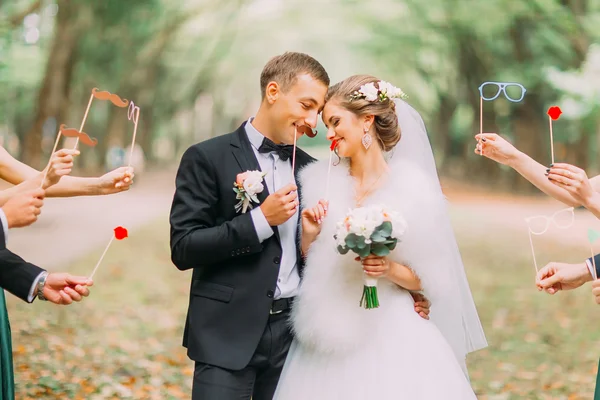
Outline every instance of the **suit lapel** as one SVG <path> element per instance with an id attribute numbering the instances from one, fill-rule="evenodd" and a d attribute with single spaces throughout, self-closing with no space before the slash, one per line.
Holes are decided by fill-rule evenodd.
<path id="1" fill-rule="evenodd" d="M 262 170 L 253 150 L 245 130 L 245 126 L 246 122 L 244 122 L 232 137 L 231 145 L 233 155 L 237 162 L 241 170 L 240 173 L 251 170 L 257 170 L 262 171 Z M 256 195 L 261 205 L 269 195 L 269 190 L 265 182 L 263 191 Z M 277 227 L 272 227 L 276 238 L 281 244 L 279 232 Z"/>

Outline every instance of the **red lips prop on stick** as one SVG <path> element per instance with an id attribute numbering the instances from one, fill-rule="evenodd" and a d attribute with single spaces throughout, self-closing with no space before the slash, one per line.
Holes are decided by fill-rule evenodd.
<path id="1" fill-rule="evenodd" d="M 92 273 L 88 279 L 92 279 L 99 266 L 101 263 L 109 248 L 115 238 L 118 240 L 122 240 L 128 237 L 128 232 L 126 228 L 119 226 L 114 229 L 114 233 L 109 242 L 102 255 L 100 259 L 96 265 Z"/>
<path id="2" fill-rule="evenodd" d="M 557 106 L 553 106 L 548 109 L 547 113 L 549 117 L 550 136 L 551 148 L 551 152 L 552 164 L 554 164 L 554 157 L 553 136 L 553 125 L 552 121 L 554 120 L 558 120 L 561 114 L 562 114 L 562 110 Z"/>

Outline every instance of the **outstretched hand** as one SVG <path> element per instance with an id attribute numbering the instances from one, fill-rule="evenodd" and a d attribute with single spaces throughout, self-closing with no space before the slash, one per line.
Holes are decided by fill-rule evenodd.
<path id="1" fill-rule="evenodd" d="M 475 138 L 478 142 L 475 149 L 475 154 L 481 154 L 501 164 L 508 165 L 516 158 L 519 152 L 516 148 L 505 139 L 494 133 L 483 133 L 475 136 Z"/>
<path id="2" fill-rule="evenodd" d="M 45 174 L 45 178 L 42 184 L 42 188 L 46 189 L 58 183 L 61 178 L 71 173 L 74 163 L 74 157 L 81 153 L 75 149 L 61 149 L 53 154 L 47 167 L 42 173 Z"/>
<path id="3" fill-rule="evenodd" d="M 55 304 L 64 305 L 70 304 L 74 301 L 78 302 L 82 300 L 83 297 L 89 296 L 89 287 L 93 285 L 93 281 L 87 277 L 75 276 L 65 273 L 50 273 L 47 277 L 43 292 L 44 297 L 49 301 Z"/>
<path id="4" fill-rule="evenodd" d="M 128 190 L 132 184 L 135 175 L 132 167 L 120 167 L 103 175 L 99 178 L 98 185 L 101 194 L 113 194 Z"/>

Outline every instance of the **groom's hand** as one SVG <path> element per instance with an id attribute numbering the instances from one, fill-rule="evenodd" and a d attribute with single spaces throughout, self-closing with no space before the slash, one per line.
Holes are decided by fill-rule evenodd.
<path id="1" fill-rule="evenodd" d="M 297 194 L 297 186 L 293 184 L 289 184 L 268 196 L 260 207 L 264 215 L 270 226 L 277 226 L 283 224 L 292 216 L 296 213 L 298 205 Z"/>
<path id="2" fill-rule="evenodd" d="M 429 315 L 430 311 L 431 303 L 423 294 L 414 292 L 410 292 L 411 296 L 413 297 L 415 310 L 422 318 L 429 320 Z"/>

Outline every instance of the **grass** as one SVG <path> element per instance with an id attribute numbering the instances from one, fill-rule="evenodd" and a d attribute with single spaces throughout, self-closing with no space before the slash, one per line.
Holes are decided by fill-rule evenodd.
<path id="1" fill-rule="evenodd" d="M 124 242 L 114 242 L 96 276 L 92 295 L 83 302 L 65 308 L 36 302 L 31 306 L 9 296 L 9 309 L 12 325 L 18 399 L 187 399 L 191 397 L 192 364 L 180 344 L 189 294 L 189 272 L 180 272 L 170 263 L 167 220 L 160 220 L 132 233 Z M 470 356 L 468 362 L 472 383 L 479 399 L 592 399 L 600 346 L 600 332 L 593 316 L 599 311 L 592 298 L 589 284 L 579 290 L 551 296 L 538 292 L 534 285 L 534 271 L 526 236 L 510 231 L 486 232 L 481 222 L 454 214 L 454 222 L 473 293 L 490 346 Z M 552 243 L 536 244 L 538 253 L 548 260 L 563 261 L 580 260 L 580 249 L 561 248 Z M 99 250 L 65 268 L 72 273 L 88 275 L 104 249 Z"/>

